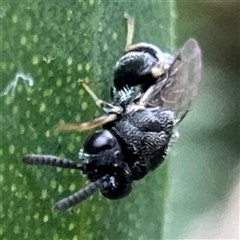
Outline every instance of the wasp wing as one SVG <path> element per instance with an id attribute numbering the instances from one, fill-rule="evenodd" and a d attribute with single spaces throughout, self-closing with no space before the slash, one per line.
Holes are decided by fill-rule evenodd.
<path id="1" fill-rule="evenodd" d="M 179 122 L 187 113 L 191 107 L 193 102 L 197 96 L 198 88 L 201 78 L 201 69 L 202 65 L 201 60 L 201 50 L 196 40 L 194 39 L 189 39 L 179 51 L 172 63 L 170 65 L 166 79 L 159 79 L 156 84 L 152 85 L 145 93 L 140 100 L 140 104 L 148 104 L 154 106 L 161 106 L 166 109 L 173 111 L 175 114 L 176 122 Z"/>

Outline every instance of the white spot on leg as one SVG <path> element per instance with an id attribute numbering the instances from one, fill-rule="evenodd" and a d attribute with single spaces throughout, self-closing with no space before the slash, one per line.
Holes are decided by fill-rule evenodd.
<path id="1" fill-rule="evenodd" d="M 15 94 L 15 90 L 17 86 L 19 80 L 22 79 L 25 85 L 28 84 L 28 86 L 33 86 L 34 82 L 34 80 L 31 76 L 30 74 L 26 74 L 21 71 L 17 72 L 13 80 L 9 82 L 9 83 L 3 90 L 0 95 L 1 96 L 5 96 L 9 94 L 10 93 L 13 98 Z"/>
<path id="2" fill-rule="evenodd" d="M 113 187 L 116 188 L 115 179 L 114 177 L 110 177 L 110 182 Z"/>

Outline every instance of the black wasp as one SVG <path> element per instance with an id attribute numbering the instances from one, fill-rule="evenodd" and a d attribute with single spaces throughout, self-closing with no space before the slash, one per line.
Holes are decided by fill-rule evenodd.
<path id="1" fill-rule="evenodd" d="M 25 163 L 37 165 L 48 165 L 65 168 L 77 169 L 87 176 L 91 183 L 70 196 L 61 200 L 54 205 L 55 209 L 63 210 L 75 205 L 88 197 L 98 190 L 108 199 L 119 199 L 131 193 L 132 181 L 141 179 L 149 172 L 155 169 L 163 162 L 169 145 L 177 138 L 178 134 L 175 126 L 185 117 L 197 95 L 197 92 L 201 77 L 201 50 L 196 40 L 190 38 L 174 56 L 163 53 L 155 45 L 144 43 L 132 44 L 134 25 L 133 17 L 127 16 L 128 24 L 127 42 L 125 52 L 115 66 L 112 94 L 112 104 L 108 103 L 99 99 L 83 80 L 82 84 L 98 105 L 104 110 L 106 114 L 87 123 L 75 124 L 64 123 L 57 126 L 57 130 L 74 130 L 81 131 L 99 126 L 103 128 L 92 133 L 85 141 L 83 148 L 79 152 L 77 163 L 69 159 L 48 155 L 34 154 L 23 157 Z"/>

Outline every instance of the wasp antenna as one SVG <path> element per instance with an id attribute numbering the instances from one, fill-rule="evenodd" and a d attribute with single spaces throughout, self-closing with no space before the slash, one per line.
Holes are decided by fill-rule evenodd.
<path id="1" fill-rule="evenodd" d="M 62 211 L 67 209 L 81 202 L 89 197 L 93 194 L 98 190 L 102 188 L 103 186 L 104 181 L 106 181 L 106 178 L 109 177 L 108 175 L 101 178 L 94 182 L 93 182 L 81 189 L 77 192 L 59 201 L 53 205 L 53 209 Z"/>
<path id="2" fill-rule="evenodd" d="M 25 163 L 32 165 L 47 165 L 57 167 L 75 169 L 81 169 L 82 167 L 81 165 L 76 163 L 69 159 L 55 156 L 49 155 L 35 154 L 31 154 L 33 155 L 27 155 L 22 158 L 22 161 Z"/>

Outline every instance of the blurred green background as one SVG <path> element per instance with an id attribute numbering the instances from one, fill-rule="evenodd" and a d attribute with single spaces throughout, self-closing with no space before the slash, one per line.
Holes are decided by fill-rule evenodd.
<path id="1" fill-rule="evenodd" d="M 204 238 L 202 236 L 191 234 L 203 215 L 215 209 L 216 215 L 223 210 L 231 192 L 239 178 L 239 146 L 240 134 L 239 127 L 240 79 L 239 39 L 240 29 L 240 2 L 230 2 L 134 1 L 90 1 L 67 2 L 39 1 L 12 2 L 2 1 L 0 10 L 1 24 L 1 145 L 0 149 L 1 215 L 0 231 L 3 239 L 160 239 Z M 179 48 L 190 36 L 197 39 L 203 51 L 203 76 L 198 98 L 193 109 L 180 126 L 180 138 L 173 148 L 164 164 L 144 179 L 135 183 L 133 191 L 130 196 L 122 200 L 110 201 L 97 194 L 69 211 L 62 213 L 51 211 L 51 204 L 85 185 L 86 179 L 77 172 L 51 168 L 24 165 L 20 160 L 23 155 L 29 153 L 45 153 L 64 156 L 77 160 L 77 154 L 89 132 L 78 133 L 70 132 L 55 135 L 49 130 L 62 119 L 68 122 L 83 122 L 100 115 L 100 111 L 89 96 L 77 83 L 78 78 L 88 78 L 91 86 L 101 98 L 109 100 L 111 83 L 114 64 L 123 52 L 126 35 L 126 23 L 122 15 L 127 11 L 136 18 L 134 42 L 145 41 L 157 44 L 163 51 L 169 51 Z M 235 225 L 226 232 L 233 233 Z M 208 219 L 210 225 L 215 219 Z M 239 213 L 239 207 L 233 211 Z M 239 219 L 233 222 L 238 225 Z"/>

